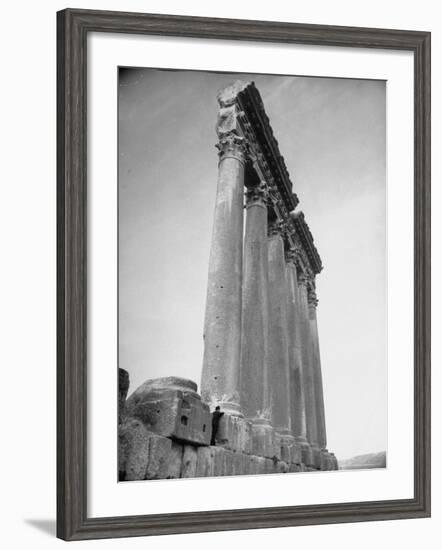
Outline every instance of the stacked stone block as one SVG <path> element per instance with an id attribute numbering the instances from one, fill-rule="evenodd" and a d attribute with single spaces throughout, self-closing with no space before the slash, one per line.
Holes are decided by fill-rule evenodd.
<path id="1" fill-rule="evenodd" d="M 119 481 L 167 479 L 300 472 L 315 469 L 329 470 L 336 469 L 330 453 L 323 457 L 318 468 L 308 467 L 302 460 L 302 453 L 299 445 L 279 436 L 270 425 L 263 420 L 261 425 L 250 422 L 242 417 L 226 413 L 221 419 L 216 437 L 216 445 L 210 445 L 212 427 L 209 406 L 201 400 L 196 390 L 196 384 L 188 380 L 170 377 L 147 381 L 138 388 L 120 408 L 124 410 L 119 427 Z M 120 380 L 127 384 L 126 376 L 121 376 Z"/>

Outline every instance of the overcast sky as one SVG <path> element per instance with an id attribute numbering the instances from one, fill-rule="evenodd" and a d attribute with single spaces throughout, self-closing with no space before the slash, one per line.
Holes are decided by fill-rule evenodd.
<path id="1" fill-rule="evenodd" d="M 200 384 L 203 348 L 203 327 L 209 253 L 217 178 L 217 159 L 215 126 L 217 113 L 216 92 L 238 78 L 254 81 L 261 95 L 300 202 L 297 209 L 304 212 L 325 267 L 317 278 L 318 318 L 328 441 L 328 448 L 342 458 L 386 449 L 387 432 L 386 303 L 386 171 L 385 83 L 380 81 L 228 74 L 187 71 L 164 71 L 152 69 L 121 70 L 119 91 L 119 366 L 129 371 L 132 391 L 146 379 L 173 375 L 189 378 Z"/>

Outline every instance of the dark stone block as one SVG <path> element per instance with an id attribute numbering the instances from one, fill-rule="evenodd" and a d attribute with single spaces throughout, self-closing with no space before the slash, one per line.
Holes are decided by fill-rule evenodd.
<path id="1" fill-rule="evenodd" d="M 172 438 L 185 443 L 191 443 L 195 445 L 209 445 L 211 435 L 211 417 L 208 405 L 202 402 L 196 391 L 196 383 L 183 379 L 170 377 L 147 381 L 138 388 L 126 402 L 127 414 L 140 419 L 148 429 L 162 436 Z"/>

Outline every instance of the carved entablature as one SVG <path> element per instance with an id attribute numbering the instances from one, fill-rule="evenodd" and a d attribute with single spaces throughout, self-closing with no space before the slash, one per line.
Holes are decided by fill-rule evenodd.
<path id="1" fill-rule="evenodd" d="M 259 180 L 266 182 L 268 195 L 265 199 L 282 225 L 269 224 L 269 234 L 281 233 L 286 244 L 286 250 L 294 246 L 298 250 L 296 263 L 298 270 L 311 279 L 322 270 L 322 262 L 314 244 L 312 235 L 302 213 L 293 214 L 299 202 L 297 195 L 293 191 L 293 186 L 284 159 L 280 153 L 278 143 L 274 135 L 260 95 L 253 82 L 236 81 L 218 94 L 219 111 L 217 129 L 217 133 L 220 141 L 218 145 L 222 159 L 229 155 L 248 160 L 253 166 Z M 254 186 L 247 189 L 247 200 L 257 200 L 263 191 Z M 243 143 L 236 138 L 244 138 Z"/>
<path id="2" fill-rule="evenodd" d="M 306 221 L 303 212 L 292 212 L 290 216 L 294 225 L 296 233 L 299 237 L 300 242 L 305 253 L 308 259 L 309 266 L 314 273 L 317 274 L 322 270 L 322 262 L 318 252 L 314 244 L 314 240 Z"/>

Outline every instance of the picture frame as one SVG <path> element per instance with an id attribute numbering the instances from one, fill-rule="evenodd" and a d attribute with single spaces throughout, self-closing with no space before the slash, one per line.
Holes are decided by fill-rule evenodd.
<path id="1" fill-rule="evenodd" d="M 57 536 L 65 540 L 75 540 L 304 525 L 429 517 L 430 511 L 430 197 L 430 33 L 426 32 L 225 19 L 67 9 L 57 13 Z M 87 279 L 87 69 L 87 37 L 92 32 L 134 34 L 197 38 L 392 50 L 413 52 L 414 62 L 414 498 L 406 499 L 295 506 L 218 510 L 167 514 L 87 517 L 88 474 L 87 461 Z"/>

